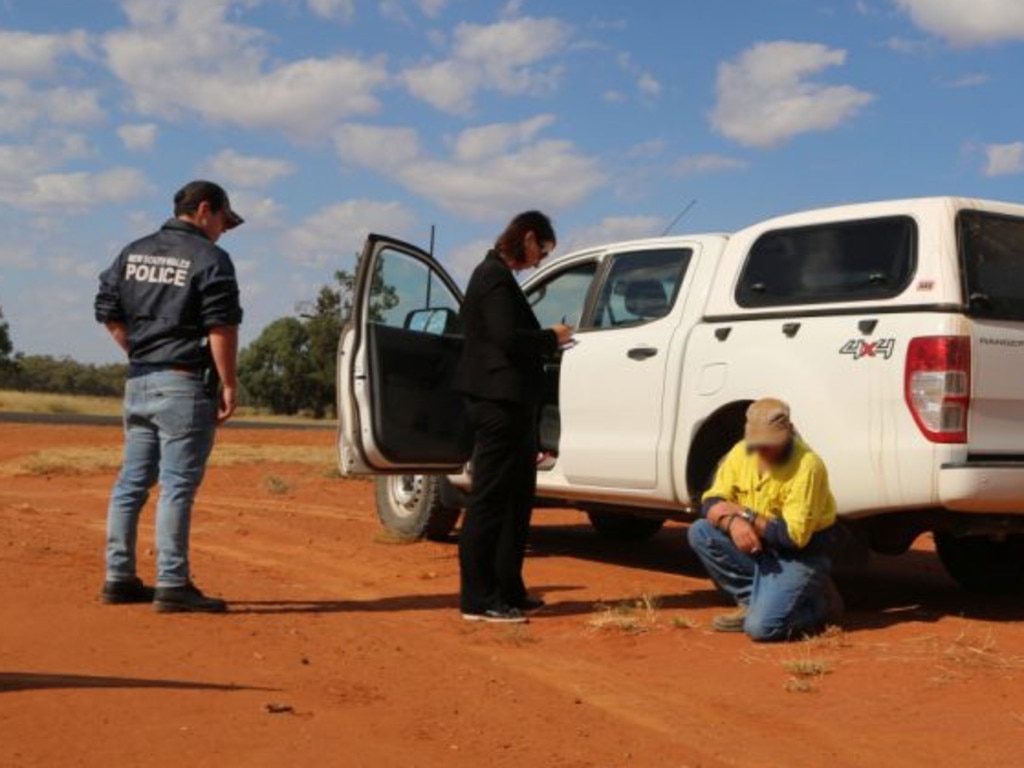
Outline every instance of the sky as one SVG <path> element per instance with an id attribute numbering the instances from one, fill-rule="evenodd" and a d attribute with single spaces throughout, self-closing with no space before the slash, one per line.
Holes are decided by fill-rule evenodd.
<path id="1" fill-rule="evenodd" d="M 176 0 L 0 0 L 0 302 L 17 350 L 101 362 L 119 360 L 119 352 L 91 316 L 98 273 L 126 243 L 156 229 L 169 214 L 173 191 L 194 177 L 222 182 L 248 223 L 222 240 L 237 265 L 246 314 L 243 343 L 276 317 L 295 313 L 338 268 L 351 268 L 368 231 L 387 233 L 425 247 L 436 224 L 438 260 L 463 280 L 512 214 L 538 206 L 555 218 L 562 252 L 603 242 L 660 235 L 681 210 L 696 201 L 675 231 L 732 231 L 775 214 L 845 202 L 945 194 L 1020 201 L 1024 169 L 1024 7 L 1020 0 Z"/>

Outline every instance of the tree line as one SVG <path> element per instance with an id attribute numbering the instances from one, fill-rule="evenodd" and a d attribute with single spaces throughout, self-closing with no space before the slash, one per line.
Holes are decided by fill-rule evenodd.
<path id="1" fill-rule="evenodd" d="M 289 416 L 303 412 L 320 419 L 335 413 L 337 348 L 343 322 L 351 311 L 355 273 L 339 269 L 334 275 L 332 284 L 323 286 L 307 312 L 299 316 L 282 317 L 266 326 L 255 340 L 241 351 L 239 362 L 239 376 L 242 387 L 242 404 Z M 103 396 L 121 396 L 127 369 L 125 364 L 97 364 L 81 363 L 70 358 L 16 353 L 8 324 L 0 309 L 0 389 L 52 393 Z M 379 270 L 373 275 L 370 314 L 379 317 L 397 302 L 394 288 L 385 285 Z"/>

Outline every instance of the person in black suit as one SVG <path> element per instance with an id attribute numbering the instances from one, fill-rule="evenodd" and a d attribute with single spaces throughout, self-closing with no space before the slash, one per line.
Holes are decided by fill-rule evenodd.
<path id="1" fill-rule="evenodd" d="M 544 602 L 529 597 L 522 574 L 536 484 L 538 410 L 544 387 L 544 362 L 572 339 L 572 329 L 563 323 L 543 331 L 513 273 L 539 265 L 556 246 L 556 236 L 549 218 L 536 210 L 515 217 L 471 277 L 460 314 L 466 341 L 456 376 L 456 387 L 465 395 L 469 422 L 473 432 L 472 491 L 459 539 L 462 617 L 468 621 L 525 623 L 527 612 L 542 607 Z"/>

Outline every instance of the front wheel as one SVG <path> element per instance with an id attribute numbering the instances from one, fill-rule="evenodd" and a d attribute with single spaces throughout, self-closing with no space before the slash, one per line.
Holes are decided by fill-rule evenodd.
<path id="1" fill-rule="evenodd" d="M 587 512 L 590 521 L 596 532 L 603 537 L 623 541 L 643 541 L 651 538 L 661 530 L 665 523 L 664 519 L 637 516 L 627 513 L 595 512 Z"/>
<path id="2" fill-rule="evenodd" d="M 957 537 L 944 533 L 936 533 L 935 538 L 938 554 L 945 568 L 951 577 L 966 589 L 973 592 L 994 595 L 1017 595 L 1024 589 L 1024 536 L 1011 536 L 1001 539 L 995 539 L 977 536 Z"/>
<path id="3" fill-rule="evenodd" d="M 461 509 L 445 505 L 442 495 L 442 488 L 446 480 L 442 476 L 422 475 L 391 475 L 376 478 L 376 508 L 378 517 L 389 534 L 402 541 L 415 541 L 425 538 L 435 541 L 442 541 L 449 538 L 461 515 Z"/>

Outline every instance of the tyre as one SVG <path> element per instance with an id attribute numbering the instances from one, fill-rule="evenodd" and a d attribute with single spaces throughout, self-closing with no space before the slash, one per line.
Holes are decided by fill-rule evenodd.
<path id="1" fill-rule="evenodd" d="M 972 592 L 993 595 L 1017 595 L 1024 589 L 1024 536 L 1010 536 L 1000 540 L 982 537 L 957 537 L 944 533 L 936 533 L 935 537 L 938 554 L 949 575 L 963 587 Z"/>
<path id="2" fill-rule="evenodd" d="M 404 541 L 415 541 L 425 538 L 440 542 L 449 538 L 461 515 L 461 509 L 447 506 L 442 502 L 442 488 L 446 478 L 430 475 L 391 475 L 376 478 L 376 508 L 378 516 L 385 530 L 397 539 Z"/>
<path id="3" fill-rule="evenodd" d="M 651 538 L 661 530 L 665 523 L 665 519 L 642 517 L 626 513 L 598 512 L 591 511 L 587 513 L 592 526 L 599 535 L 606 538 L 623 541 L 643 541 Z"/>

